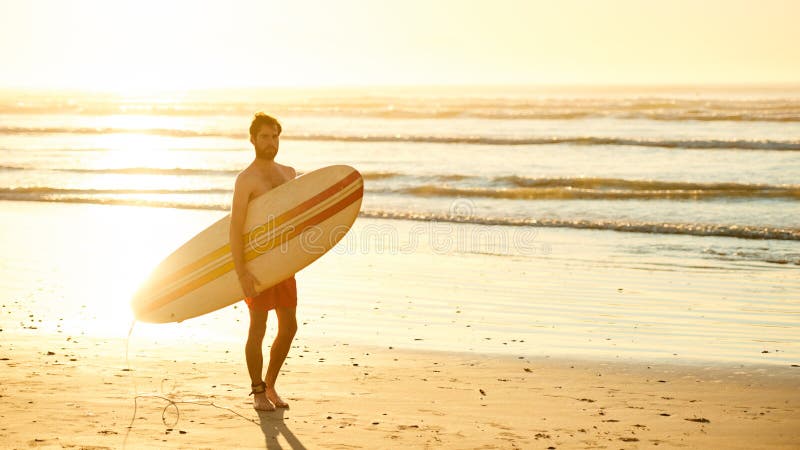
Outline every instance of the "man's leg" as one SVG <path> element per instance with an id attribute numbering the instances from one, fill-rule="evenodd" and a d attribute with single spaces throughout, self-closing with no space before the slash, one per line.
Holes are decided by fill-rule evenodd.
<path id="1" fill-rule="evenodd" d="M 251 383 L 254 387 L 260 385 L 263 366 L 262 344 L 266 329 L 266 324 L 268 312 L 255 309 L 249 308 L 250 316 L 250 325 L 245 349 L 245 353 L 248 370 L 251 379 Z M 254 408 L 258 410 L 274 410 L 274 406 L 269 401 L 266 397 L 265 392 L 254 394 Z"/>
<path id="2" fill-rule="evenodd" d="M 267 398 L 273 402 L 277 407 L 289 407 L 278 395 L 275 389 L 275 384 L 280 370 L 290 349 L 292 341 L 297 331 L 296 312 L 296 307 L 279 307 L 275 309 L 278 320 L 278 332 L 271 348 L 270 354 L 270 358 L 265 381 L 267 385 Z"/>

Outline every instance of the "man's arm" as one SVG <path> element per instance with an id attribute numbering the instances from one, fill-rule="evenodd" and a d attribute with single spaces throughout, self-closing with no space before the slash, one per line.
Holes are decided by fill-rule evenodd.
<path id="1" fill-rule="evenodd" d="M 241 174 L 237 177 L 235 185 L 232 204 L 229 237 L 231 252 L 236 272 L 243 292 L 246 297 L 254 297 L 257 293 L 255 286 L 258 281 L 252 273 L 247 269 L 244 256 L 244 243 L 243 238 L 245 222 L 251 189 L 246 177 Z"/>

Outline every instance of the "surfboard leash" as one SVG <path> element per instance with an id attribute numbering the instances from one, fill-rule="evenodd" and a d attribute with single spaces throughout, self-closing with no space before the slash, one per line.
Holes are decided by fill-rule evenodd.
<path id="1" fill-rule="evenodd" d="M 133 428 L 134 423 L 138 409 L 138 402 L 140 398 L 157 398 L 166 401 L 167 405 L 162 409 L 162 423 L 168 428 L 174 428 L 178 423 L 180 419 L 180 410 L 177 404 L 192 404 L 202 406 L 208 406 L 228 411 L 256 425 L 261 426 L 260 421 L 245 416 L 229 407 L 217 404 L 212 401 L 184 400 L 177 400 L 164 396 L 164 382 L 170 380 L 169 378 L 162 378 L 160 387 L 161 393 L 148 393 L 139 394 L 136 379 L 130 366 L 129 353 L 129 344 L 136 321 L 135 318 L 131 324 L 128 335 L 126 339 L 126 348 L 125 352 L 126 368 L 130 375 L 134 388 L 134 408 L 131 420 L 127 428 L 123 442 L 123 449 L 126 445 L 129 434 Z M 167 411 L 170 407 L 174 407 L 176 416 L 175 421 L 171 425 L 167 423 Z"/>

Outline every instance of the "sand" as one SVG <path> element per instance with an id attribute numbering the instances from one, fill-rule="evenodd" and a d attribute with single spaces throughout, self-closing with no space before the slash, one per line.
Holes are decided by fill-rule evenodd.
<path id="1" fill-rule="evenodd" d="M 291 409 L 258 413 L 251 408 L 243 359 L 238 346 L 155 347 L 143 354 L 132 355 L 128 372 L 123 341 L 82 337 L 42 337 L 32 330 L 27 335 L 3 336 L 0 354 L 2 368 L 0 442 L 4 448 L 158 448 L 616 448 L 797 448 L 800 444 L 800 381 L 790 371 L 680 366 L 653 366 L 617 363 L 502 357 L 303 342 L 294 346 L 278 384 L 280 390 Z M 135 393 L 206 404 L 178 403 L 180 417 L 165 399 L 140 397 L 134 419 Z"/>

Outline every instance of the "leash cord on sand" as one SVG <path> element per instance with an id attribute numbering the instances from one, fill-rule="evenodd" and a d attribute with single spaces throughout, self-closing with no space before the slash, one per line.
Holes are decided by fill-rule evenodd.
<path id="1" fill-rule="evenodd" d="M 125 353 L 126 365 L 127 370 L 130 374 L 134 387 L 134 409 L 132 417 L 125 436 L 125 441 L 127 441 L 128 435 L 133 427 L 138 407 L 138 400 L 141 398 L 157 398 L 169 402 L 162 411 L 162 423 L 169 428 L 175 427 L 180 419 L 180 411 L 177 404 L 193 404 L 203 406 L 209 406 L 228 411 L 248 421 L 260 426 L 260 422 L 245 416 L 234 410 L 228 407 L 215 404 L 213 401 L 175 400 L 159 394 L 138 394 L 138 388 L 130 366 L 129 355 L 129 343 L 136 320 L 134 319 L 131 324 L 126 341 L 126 349 Z M 167 424 L 166 415 L 167 411 L 170 407 L 174 407 L 176 415 L 175 421 L 171 425 Z M 169 378 L 164 378 L 161 382 L 161 388 L 162 394 L 164 389 L 164 382 Z"/>
<path id="2" fill-rule="evenodd" d="M 136 416 L 136 412 L 138 407 L 138 398 L 157 398 L 169 402 L 162 411 L 162 423 L 166 426 L 171 428 L 176 426 L 180 418 L 180 412 L 177 404 L 191 404 L 203 406 L 209 406 L 228 411 L 248 421 L 260 426 L 260 422 L 247 417 L 228 407 L 218 405 L 211 401 L 174 400 L 164 396 L 156 394 L 139 394 L 134 396 L 134 412 L 128 429 L 131 429 Z M 167 409 L 171 406 L 175 408 L 176 416 L 175 421 L 171 425 L 167 424 L 166 417 Z"/>

